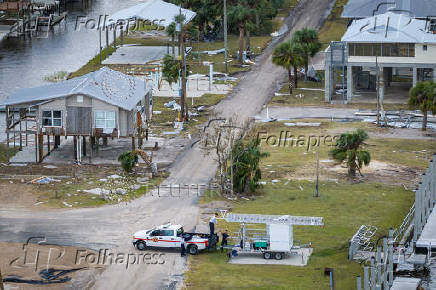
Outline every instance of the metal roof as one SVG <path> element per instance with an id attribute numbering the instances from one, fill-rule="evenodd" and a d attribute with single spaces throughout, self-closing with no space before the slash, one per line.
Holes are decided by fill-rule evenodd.
<path id="1" fill-rule="evenodd" d="M 436 0 L 349 0 L 346 6 L 344 6 L 344 10 L 342 14 L 342 18 L 363 18 L 385 13 L 391 9 L 400 10 L 405 10 L 409 11 L 413 17 L 419 18 L 436 17 Z"/>
<path id="2" fill-rule="evenodd" d="M 149 0 L 144 3 L 139 4 L 119 11 L 110 16 L 108 21 L 107 26 L 111 25 L 119 21 L 126 21 L 130 19 L 139 19 L 153 21 L 157 21 L 159 25 L 167 27 L 173 22 L 175 17 L 179 15 L 180 11 L 180 7 L 176 5 L 160 0 Z M 190 22 L 196 15 L 196 13 L 190 10 L 181 8 L 181 14 L 185 16 L 185 23 Z"/>
<path id="3" fill-rule="evenodd" d="M 353 21 L 342 38 L 342 41 L 347 42 L 376 43 L 429 43 L 436 44 L 436 34 L 428 32 L 429 22 L 425 20 L 414 19 L 404 14 L 400 14 L 392 12 L 387 12 L 387 13 L 363 19 Z"/>
<path id="4" fill-rule="evenodd" d="M 97 71 L 89 73 L 83 76 L 52 84 L 38 87 L 21 89 L 6 98 L 0 105 L 16 105 L 26 103 L 38 102 L 48 100 L 79 94 L 95 98 L 121 108 L 128 110 L 132 110 L 137 104 L 148 92 L 152 90 L 152 86 L 141 80 L 110 69 L 106 67 L 104 67 Z"/>

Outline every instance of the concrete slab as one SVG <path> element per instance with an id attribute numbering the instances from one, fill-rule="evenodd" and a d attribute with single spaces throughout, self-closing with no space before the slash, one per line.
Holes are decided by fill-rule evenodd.
<path id="1" fill-rule="evenodd" d="M 151 62 L 156 61 L 163 59 L 165 55 L 172 52 L 172 48 L 164 46 L 142 46 L 128 45 L 124 45 L 116 50 L 113 54 L 103 61 L 103 64 L 147 64 Z M 178 55 L 178 49 L 176 46 L 175 54 Z"/>
<path id="2" fill-rule="evenodd" d="M 421 282 L 421 280 L 417 278 L 401 277 L 397 277 L 393 282 L 393 284 L 391 288 L 389 289 L 394 290 L 417 290 Z"/>
<path id="3" fill-rule="evenodd" d="M 426 248 L 431 247 L 433 250 L 436 249 L 436 206 L 435 206 L 427 221 L 426 225 L 425 225 L 420 237 L 416 243 L 416 247 L 419 248 Z"/>
<path id="4" fill-rule="evenodd" d="M 238 253 L 238 256 L 232 257 L 229 263 L 232 264 L 241 264 L 264 265 L 276 265 L 299 266 L 306 266 L 308 262 L 309 258 L 312 253 L 313 249 L 311 248 L 301 248 L 303 249 L 294 250 L 289 254 L 285 255 L 287 256 L 281 260 L 269 259 L 267 260 L 263 258 L 262 254 L 258 253 Z"/>
<path id="5" fill-rule="evenodd" d="M 222 84 L 213 84 L 209 87 L 209 78 L 205 76 L 201 77 L 189 77 L 187 81 L 187 98 L 197 98 L 202 96 L 205 94 L 225 94 L 229 93 L 232 89 L 232 85 Z M 153 96 L 172 97 L 179 98 L 179 88 L 178 84 L 173 84 L 170 86 L 167 81 L 163 80 L 159 89 L 156 86 L 153 90 Z"/>

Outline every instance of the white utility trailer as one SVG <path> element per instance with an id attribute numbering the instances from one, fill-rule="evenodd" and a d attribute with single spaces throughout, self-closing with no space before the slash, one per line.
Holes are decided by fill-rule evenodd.
<path id="1" fill-rule="evenodd" d="M 299 249 L 299 246 L 294 246 L 293 225 L 304 226 L 323 226 L 323 217 L 317 217 L 294 216 L 284 215 L 270 215 L 244 214 L 224 213 L 223 218 L 228 222 L 234 222 L 241 223 L 241 229 L 238 235 L 240 242 L 239 246 L 241 252 L 250 253 L 262 253 L 265 259 L 269 259 L 273 258 L 280 260 L 293 249 Z M 265 224 L 267 229 L 250 229 L 246 226 L 250 224 Z"/>

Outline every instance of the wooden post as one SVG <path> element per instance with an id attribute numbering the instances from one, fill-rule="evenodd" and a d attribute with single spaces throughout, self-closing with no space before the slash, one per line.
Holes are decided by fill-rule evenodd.
<path id="1" fill-rule="evenodd" d="M 27 148 L 28 145 L 28 133 L 27 118 L 25 121 L 25 142 Z"/>
<path id="2" fill-rule="evenodd" d="M 109 31 L 108 27 L 104 27 L 106 36 L 106 47 L 107 51 L 106 53 L 108 57 L 109 54 Z"/>
<path id="3" fill-rule="evenodd" d="M 136 150 L 135 145 L 135 137 L 134 136 L 130 137 L 132 138 L 132 152 Z"/>
<path id="4" fill-rule="evenodd" d="M 54 147 L 55 149 L 59 147 L 60 143 L 60 137 L 61 136 L 58 135 L 54 136 Z"/>
<path id="5" fill-rule="evenodd" d="M 90 163 L 92 163 L 93 151 L 94 146 L 93 142 L 93 138 L 95 137 L 91 136 L 89 137 L 90 141 L 89 139 L 90 147 Z"/>
<path id="6" fill-rule="evenodd" d="M 113 46 L 115 50 L 116 48 L 116 26 L 114 23 L 113 32 L 113 39 L 114 37 Z"/>
<path id="7" fill-rule="evenodd" d="M 44 157 L 43 152 L 43 134 L 39 133 L 38 134 L 38 142 L 39 146 L 38 144 L 39 154 L 39 158 L 38 162 L 41 163 Z"/>
<path id="8" fill-rule="evenodd" d="M 1 268 L 0 270 L 0 290 L 4 290 L 3 277 L 2 279 Z"/>
<path id="9" fill-rule="evenodd" d="M 82 148 L 83 152 L 82 150 L 83 153 L 83 156 L 86 156 L 86 138 L 84 135 L 82 139 L 83 147 L 82 145 L 83 149 Z"/>
<path id="10" fill-rule="evenodd" d="M 123 37 L 124 39 L 123 32 L 123 26 L 121 26 L 120 29 L 120 43 L 121 47 L 123 44 Z"/>
<path id="11" fill-rule="evenodd" d="M 50 136 L 51 135 L 47 134 L 47 145 L 48 151 L 47 155 L 50 155 Z"/>
<path id="12" fill-rule="evenodd" d="M 73 136 L 73 141 L 74 159 L 76 160 L 78 159 L 77 152 L 77 136 Z"/>
<path id="13" fill-rule="evenodd" d="M 100 65 L 102 62 L 102 40 L 101 29 L 99 29 L 99 55 Z"/>
<path id="14" fill-rule="evenodd" d="M 19 150 L 22 151 L 22 130 L 21 115 L 19 118 L 19 136 L 20 134 L 19 139 Z"/>

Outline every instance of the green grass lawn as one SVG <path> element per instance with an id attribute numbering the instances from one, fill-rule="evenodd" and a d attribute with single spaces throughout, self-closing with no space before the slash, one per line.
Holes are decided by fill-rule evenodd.
<path id="1" fill-rule="evenodd" d="M 335 268 L 336 289 L 355 289 L 355 276 L 363 274 L 363 268 L 359 263 L 347 261 L 349 240 L 362 224 L 378 226 L 378 237 L 386 234 L 389 227 L 397 227 L 403 220 L 414 200 L 414 193 L 397 184 L 393 175 L 389 184 L 368 181 L 353 183 L 345 178 L 345 173 L 340 173 L 344 178 L 338 178 L 338 182 L 325 180 L 325 172 L 321 172 L 320 198 L 313 198 L 315 183 L 304 179 L 308 171 L 313 178 L 315 172 L 315 161 L 314 146 L 307 150 L 307 146 L 283 147 L 271 146 L 262 142 L 262 150 L 270 152 L 270 156 L 261 161 L 262 178 L 267 182 L 250 201 L 240 199 L 232 203 L 232 211 L 236 213 L 283 214 L 310 216 L 319 216 L 324 218 L 325 227 L 294 227 L 294 240 L 305 244 L 312 242 L 314 250 L 307 267 L 301 267 L 270 265 L 229 265 L 225 254 L 205 252 L 189 258 L 190 271 L 186 272 L 186 281 L 188 289 L 329 289 L 329 278 L 323 275 L 325 267 Z M 391 139 L 380 139 L 370 138 L 367 142 L 366 150 L 370 151 L 372 159 L 389 163 L 395 168 L 397 164 L 420 170 L 424 169 L 436 148 L 434 141 Z M 259 131 L 266 131 L 270 135 L 279 136 L 280 131 L 289 131 L 296 136 L 317 136 L 334 135 L 360 128 L 372 133 L 381 133 L 385 130 L 366 123 L 341 123 L 321 121 L 321 127 L 288 127 L 279 122 L 260 124 L 255 129 Z M 219 220 L 218 229 L 228 229 L 230 233 L 237 231 L 240 225 Z M 329 159 L 328 151 L 332 148 L 321 144 L 320 149 L 320 160 Z M 201 200 L 203 204 L 215 200 L 221 200 L 221 197 L 211 194 Z M 295 179 L 287 180 L 290 173 L 303 176 L 303 180 Z M 271 184 L 271 179 L 281 179 L 279 183 Z M 430 154 L 417 154 L 417 152 L 427 152 Z M 306 120 L 313 123 L 318 120 Z"/>
<path id="2" fill-rule="evenodd" d="M 325 267 L 335 268 L 335 276 L 337 289 L 355 289 L 355 277 L 362 274 L 362 268 L 358 263 L 347 261 L 348 241 L 362 224 L 377 225 L 380 233 L 385 233 L 390 226 L 398 226 L 401 222 L 411 205 L 414 197 L 413 193 L 405 190 L 401 187 L 376 184 L 346 184 L 324 183 L 320 186 L 320 198 L 313 198 L 314 184 L 310 182 L 293 182 L 286 185 L 268 185 L 263 188 L 264 195 L 253 201 L 234 202 L 233 213 L 280 214 L 319 216 L 324 218 L 325 227 L 294 227 L 294 239 L 306 243 L 312 242 L 314 250 L 307 267 L 278 266 L 274 265 L 228 265 L 225 254 L 217 253 L 203 253 L 197 256 L 190 256 L 190 271 L 186 273 L 186 282 L 189 289 L 272 289 L 328 289 L 329 279 L 323 275 Z M 220 220 L 219 229 L 227 228 L 232 233 L 237 230 L 238 224 L 227 224 Z"/>
<path id="3" fill-rule="evenodd" d="M 180 104 L 180 99 L 177 99 L 169 97 L 154 97 L 153 102 L 153 111 L 161 111 L 161 114 L 153 114 L 152 125 L 153 134 L 159 134 L 163 131 L 173 131 L 173 123 L 178 117 L 178 112 L 164 106 L 164 104 L 174 99 Z M 207 110 L 200 113 L 200 116 L 192 117 L 185 125 L 186 130 L 182 133 L 192 135 L 198 133 L 198 128 L 197 126 L 202 124 L 208 120 L 209 113 Z M 226 95 L 218 94 L 206 94 L 201 97 L 194 98 L 194 108 L 202 105 L 203 106 L 210 107 L 215 105 L 219 102 L 226 97 Z M 186 101 L 188 104 L 188 109 L 193 112 L 192 105 L 192 99 L 187 97 Z"/>

